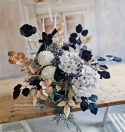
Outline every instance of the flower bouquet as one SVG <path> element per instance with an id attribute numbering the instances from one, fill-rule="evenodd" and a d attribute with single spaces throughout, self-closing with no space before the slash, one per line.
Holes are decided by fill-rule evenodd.
<path id="1" fill-rule="evenodd" d="M 54 111 L 55 117 L 52 119 L 57 121 L 58 124 L 62 120 L 67 126 L 69 129 L 70 122 L 75 127 L 77 132 L 81 132 L 81 130 L 75 121 L 75 119 L 72 113 L 73 111 L 73 107 L 76 106 L 76 100 L 80 99 L 81 101 L 80 107 L 85 112 L 88 108 L 92 114 L 97 114 L 98 109 L 95 103 L 99 98 L 94 94 L 96 90 L 100 87 L 99 82 L 102 78 L 106 79 L 110 79 L 110 73 L 106 71 L 109 68 L 103 62 L 112 61 L 120 62 L 123 60 L 118 57 L 110 55 L 106 55 L 107 59 L 103 58 L 99 56 L 92 56 L 92 51 L 87 48 L 87 44 L 91 42 L 93 36 L 88 36 L 88 30 L 83 29 L 82 25 L 80 24 L 76 26 L 76 32 L 71 34 L 70 33 L 69 42 L 65 43 L 63 38 L 64 32 L 64 22 L 65 21 L 61 20 L 56 24 L 56 28 L 49 35 L 45 32 L 39 33 L 36 28 L 32 26 L 27 24 L 23 25 L 20 29 L 20 33 L 27 38 L 29 46 L 33 51 L 32 47 L 33 43 L 37 48 L 37 51 L 31 53 L 32 59 L 25 57 L 25 54 L 21 52 L 17 53 L 13 51 L 8 52 L 9 60 L 9 64 L 14 64 L 21 65 L 21 71 L 29 75 L 28 78 L 25 79 L 26 85 L 25 87 L 20 84 L 14 87 L 13 94 L 13 99 L 17 99 L 21 92 L 26 98 L 28 95 L 33 97 L 33 105 L 35 106 L 38 99 L 42 107 L 40 107 L 42 112 L 44 104 L 52 102 L 55 104 L 55 109 Z M 38 41 L 33 40 L 31 36 L 37 37 L 40 40 Z"/>

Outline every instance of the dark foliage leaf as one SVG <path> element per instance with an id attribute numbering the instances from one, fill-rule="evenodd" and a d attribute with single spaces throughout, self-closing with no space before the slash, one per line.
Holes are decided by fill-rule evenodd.
<path id="1" fill-rule="evenodd" d="M 19 97 L 20 93 L 21 90 L 19 88 L 18 90 L 14 90 L 13 93 L 13 99 L 17 99 Z"/>
<path id="2" fill-rule="evenodd" d="M 23 86 L 20 84 L 19 84 L 18 85 L 14 87 L 14 91 L 21 90 L 19 89 Z"/>
<path id="3" fill-rule="evenodd" d="M 87 110 L 89 105 L 88 104 L 86 101 L 82 101 L 80 105 L 80 106 L 83 111 L 83 112 Z"/>
<path id="4" fill-rule="evenodd" d="M 46 45 L 42 44 L 39 49 L 37 53 L 37 55 L 41 52 L 45 50 L 45 46 Z M 39 40 L 39 42 L 42 42 L 42 40 Z"/>
<path id="5" fill-rule="evenodd" d="M 22 90 L 22 94 L 27 97 L 28 96 L 30 91 L 29 88 L 25 88 Z"/>
<path id="6" fill-rule="evenodd" d="M 74 33 L 70 34 L 71 37 L 76 38 L 78 37 L 77 33 Z"/>
<path id="7" fill-rule="evenodd" d="M 105 65 L 100 65 L 100 69 L 103 70 L 105 70 L 109 68 Z"/>
<path id="8" fill-rule="evenodd" d="M 109 79 L 110 77 L 110 73 L 106 71 L 98 71 L 98 72 L 100 75 L 101 80 L 102 78 Z"/>
<path id="9" fill-rule="evenodd" d="M 114 57 L 113 60 L 113 61 L 118 62 L 122 62 L 122 59 L 118 57 Z"/>
<path id="10" fill-rule="evenodd" d="M 81 34 L 84 36 L 87 36 L 88 32 L 88 30 L 83 30 Z"/>
<path id="11" fill-rule="evenodd" d="M 87 100 L 85 99 L 87 98 L 82 96 L 81 99 L 83 101 Z"/>
<path id="12" fill-rule="evenodd" d="M 94 95 L 90 95 L 92 96 L 88 99 L 94 102 L 96 102 L 98 100 L 98 96 Z"/>
<path id="13" fill-rule="evenodd" d="M 106 61 L 106 59 L 101 57 L 97 59 L 99 60 L 97 61 Z"/>
<path id="14" fill-rule="evenodd" d="M 82 25 L 80 24 L 76 26 L 76 31 L 77 33 L 81 33 L 83 28 L 82 29 Z"/>
<path id="15" fill-rule="evenodd" d="M 106 55 L 106 57 L 110 58 L 114 56 L 112 55 Z"/>
<path id="16" fill-rule="evenodd" d="M 91 113 L 96 115 L 98 111 L 98 107 L 93 103 L 91 103 L 89 104 L 89 108 L 91 112 Z"/>
<path id="17" fill-rule="evenodd" d="M 62 46 L 62 49 L 66 50 L 64 51 L 69 51 L 69 47 L 67 46 Z"/>
<path id="18" fill-rule="evenodd" d="M 76 44 L 77 43 L 76 38 L 72 37 L 70 37 L 69 40 L 71 43 Z"/>
<path id="19" fill-rule="evenodd" d="M 68 46 L 74 48 L 72 49 L 76 49 L 76 45 L 72 43 L 68 44 Z"/>
<path id="20" fill-rule="evenodd" d="M 53 37 L 58 31 L 56 29 L 56 27 L 51 34 Z"/>
<path id="21" fill-rule="evenodd" d="M 90 65 L 95 65 L 95 66 L 99 63 L 93 63 Z"/>
<path id="22" fill-rule="evenodd" d="M 79 45 L 83 44 L 82 43 L 81 39 L 79 38 L 78 37 L 77 44 Z"/>

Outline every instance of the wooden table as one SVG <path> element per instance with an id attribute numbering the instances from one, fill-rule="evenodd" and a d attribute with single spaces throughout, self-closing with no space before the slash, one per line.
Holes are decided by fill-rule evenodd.
<path id="1" fill-rule="evenodd" d="M 34 108 L 33 106 L 27 106 L 29 105 L 27 104 L 32 105 L 32 99 L 31 97 L 27 97 L 21 96 L 16 100 L 13 100 L 13 87 L 19 83 L 22 83 L 24 79 L 25 78 L 16 78 L 12 79 L 6 80 L 1 80 L 0 83 L 0 124 L 3 123 L 5 123 L 17 121 L 24 120 L 41 117 L 40 114 L 40 110 L 38 106 Z M 107 80 L 101 80 L 101 88 L 97 90 L 96 95 L 98 95 L 99 99 L 97 102 L 97 106 L 100 107 L 105 107 L 114 105 L 125 104 L 125 63 L 121 63 L 123 64 L 110 65 L 109 67 L 109 71 L 111 74 L 111 79 Z M 49 104 L 49 105 L 44 107 L 43 111 L 42 116 L 46 116 L 53 115 L 54 104 Z M 80 102 L 81 101 L 77 101 L 77 107 L 75 107 L 75 111 L 79 111 L 81 110 L 79 106 Z M 16 105 L 20 105 L 21 104 L 26 106 L 18 106 Z"/>

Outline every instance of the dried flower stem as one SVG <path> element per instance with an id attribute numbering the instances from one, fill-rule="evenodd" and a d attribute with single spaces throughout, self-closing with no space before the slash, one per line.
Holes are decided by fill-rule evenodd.
<path id="1" fill-rule="evenodd" d="M 27 37 L 27 39 L 28 43 L 31 50 L 34 51 L 31 46 L 31 45 L 29 41 Z"/>

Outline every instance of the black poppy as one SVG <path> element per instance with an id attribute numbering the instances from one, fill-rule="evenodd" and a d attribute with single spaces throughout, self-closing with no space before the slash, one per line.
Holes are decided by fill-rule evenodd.
<path id="1" fill-rule="evenodd" d="M 77 33 L 81 33 L 83 28 L 82 29 L 82 25 L 80 24 L 76 26 L 76 31 Z"/>
<path id="2" fill-rule="evenodd" d="M 37 31 L 36 27 L 32 27 L 31 25 L 26 24 L 24 25 L 20 28 L 20 32 L 23 36 L 27 37 L 31 36 L 31 35 L 36 33 Z"/>
<path id="3" fill-rule="evenodd" d="M 27 97 L 28 96 L 30 91 L 29 88 L 24 88 L 22 92 L 23 95 Z"/>
<path id="4" fill-rule="evenodd" d="M 62 46 L 62 49 L 66 50 L 64 51 L 69 51 L 69 47 L 67 45 L 65 46 L 66 45 Z"/>
<path id="5" fill-rule="evenodd" d="M 65 74 L 61 69 L 57 68 L 55 72 L 54 78 L 58 83 L 61 79 L 62 81 L 65 77 Z"/>
<path id="6" fill-rule="evenodd" d="M 87 36 L 88 32 L 88 30 L 83 30 L 81 34 L 84 36 Z"/>
<path id="7" fill-rule="evenodd" d="M 92 56 L 91 51 L 85 50 L 81 50 L 80 55 L 80 57 L 86 61 L 92 60 L 91 59 L 93 55 Z"/>
<path id="8" fill-rule="evenodd" d="M 40 40 L 39 39 L 39 43 L 43 43 L 45 45 L 51 45 L 52 43 L 52 34 L 48 34 L 47 36 L 47 33 L 43 32 L 42 34 L 42 38 L 44 39 Z"/>

